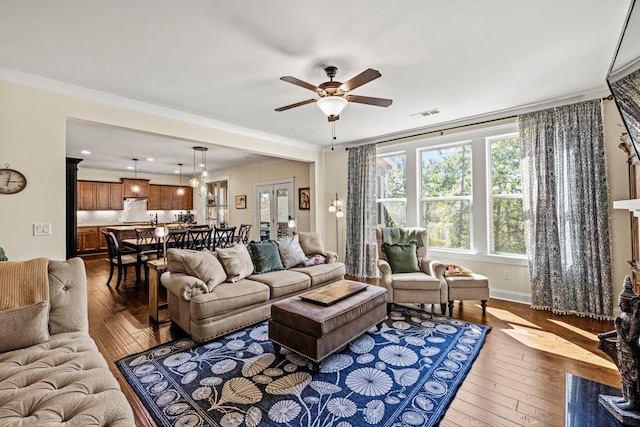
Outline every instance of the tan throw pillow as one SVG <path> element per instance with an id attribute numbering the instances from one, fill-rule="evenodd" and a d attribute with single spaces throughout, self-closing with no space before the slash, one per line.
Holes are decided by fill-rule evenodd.
<path id="1" fill-rule="evenodd" d="M 194 276 L 201 280 L 206 284 L 210 293 L 214 287 L 224 282 L 227 278 L 224 268 L 214 253 L 207 250 L 204 251 L 194 251 L 182 252 L 181 255 L 187 274 Z"/>
<path id="2" fill-rule="evenodd" d="M 291 268 L 309 261 L 300 245 L 298 235 L 294 235 L 291 239 L 286 239 L 278 242 L 278 247 L 280 254 L 281 258 L 285 268 Z"/>
<path id="3" fill-rule="evenodd" d="M 296 234 L 299 238 L 299 242 L 301 247 L 303 251 L 307 256 L 319 254 L 324 255 L 324 250 L 322 242 L 321 234 L 314 232 L 297 232 Z"/>
<path id="4" fill-rule="evenodd" d="M 197 252 L 191 250 L 171 248 L 167 250 L 167 269 L 172 273 L 176 273 L 189 274 L 184 262 L 182 255 L 185 252 Z"/>
<path id="5" fill-rule="evenodd" d="M 49 301 L 45 301 L 31 305 L 0 311 L 0 324 L 5 332 L 0 337 L 0 352 L 4 352 L 27 347 L 49 341 L 50 337 L 48 328 L 49 310 Z"/>
<path id="6" fill-rule="evenodd" d="M 247 277 L 253 273 L 253 263 L 247 248 L 244 244 L 235 244 L 229 248 L 217 248 L 215 253 L 222 264 L 227 275 L 226 282 L 236 282 Z"/>

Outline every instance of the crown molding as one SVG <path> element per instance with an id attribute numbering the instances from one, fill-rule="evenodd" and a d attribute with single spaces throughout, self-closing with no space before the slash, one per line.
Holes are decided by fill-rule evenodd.
<path id="1" fill-rule="evenodd" d="M 0 81 L 17 84 L 100 103 L 119 107 L 198 125 L 267 141 L 279 144 L 301 148 L 316 152 L 321 152 L 322 148 L 316 145 L 251 129 L 161 106 L 131 99 L 39 76 L 3 67 L 0 67 Z"/>

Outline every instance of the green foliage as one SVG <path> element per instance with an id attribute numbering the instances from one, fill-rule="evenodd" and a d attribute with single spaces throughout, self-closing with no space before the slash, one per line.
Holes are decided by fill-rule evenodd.
<path id="1" fill-rule="evenodd" d="M 8 261 L 8 260 L 7 256 L 6 256 L 3 248 L 1 246 L 0 248 L 0 261 Z"/>

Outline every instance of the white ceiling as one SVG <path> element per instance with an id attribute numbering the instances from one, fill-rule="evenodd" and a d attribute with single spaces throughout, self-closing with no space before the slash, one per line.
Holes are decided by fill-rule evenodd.
<path id="1" fill-rule="evenodd" d="M 402 0 L 363 0 L 310 2 L 290 0 L 253 1 L 89 0 L 0 0 L 0 67 L 23 72 L 212 119 L 280 137 L 325 147 L 331 144 L 331 125 L 313 103 L 279 113 L 273 109 L 314 97 L 314 93 L 278 79 L 287 74 L 316 85 L 327 80 L 322 67 L 335 64 L 339 69 L 336 79 L 344 82 L 369 67 L 381 71 L 382 77 L 354 90 L 353 94 L 394 99 L 389 108 L 350 103 L 336 124 L 337 143 L 354 143 L 409 130 L 440 125 L 576 96 L 606 91 L 605 78 L 631 1 L 583 0 L 547 0 L 525 1 L 503 0 Z M 437 107 L 441 113 L 426 117 L 411 115 Z M 104 129 L 97 131 L 97 137 L 114 136 Z"/>

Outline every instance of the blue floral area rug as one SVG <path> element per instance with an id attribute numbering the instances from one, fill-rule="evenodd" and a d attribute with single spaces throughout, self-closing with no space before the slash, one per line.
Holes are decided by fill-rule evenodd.
<path id="1" fill-rule="evenodd" d="M 268 336 L 268 322 L 263 322 L 204 344 L 187 339 L 178 340 L 119 360 L 116 364 L 155 421 L 158 426 L 197 426 L 246 427 L 269 426 L 349 427 L 373 425 L 386 426 L 432 426 L 439 422 L 483 345 L 489 327 L 460 321 L 443 316 L 395 305 L 381 331 L 373 328 L 341 350 L 324 360 L 319 374 L 312 375 L 309 360 L 283 349 L 281 354 L 275 354 Z"/>

